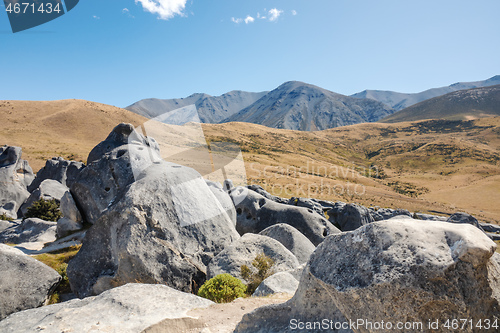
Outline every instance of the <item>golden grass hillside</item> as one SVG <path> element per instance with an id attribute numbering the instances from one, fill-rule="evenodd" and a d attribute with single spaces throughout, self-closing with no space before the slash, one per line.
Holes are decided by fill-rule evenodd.
<path id="1" fill-rule="evenodd" d="M 243 155 L 248 183 L 261 185 L 273 194 L 285 197 L 312 197 L 334 201 L 358 202 L 364 205 L 407 209 L 414 212 L 445 213 L 465 211 L 485 221 L 500 223 L 500 117 L 466 121 L 431 120 L 413 123 L 384 124 L 378 123 L 362 124 L 316 132 L 305 132 L 274 129 L 247 123 L 212 124 L 177 126 L 155 123 L 123 109 L 86 101 L 70 100 L 51 102 L 28 102 L 0 101 L 0 112 L 4 129 L 0 136 L 0 144 L 17 145 L 23 148 L 24 157 L 36 171 L 41 168 L 47 159 L 55 156 L 84 161 L 92 148 L 106 137 L 114 126 L 121 122 L 129 122 L 141 126 L 141 130 L 158 141 L 167 160 L 194 167 L 205 175 L 216 170 L 210 161 L 206 143 L 223 142 L 231 142 L 240 148 Z M 178 143 L 186 141 L 189 136 L 188 150 L 179 147 Z"/>
<path id="2" fill-rule="evenodd" d="M 2 131 L 0 131 L 0 145 L 19 146 L 23 148 L 23 158 L 28 160 L 35 172 L 45 165 L 46 160 L 57 156 L 85 162 L 88 154 L 93 147 L 105 138 L 117 123 L 125 122 L 137 125 L 143 123 L 147 119 L 129 111 L 115 107 L 98 103 L 81 100 L 63 100 L 59 101 L 0 101 L 0 117 L 2 125 Z"/>

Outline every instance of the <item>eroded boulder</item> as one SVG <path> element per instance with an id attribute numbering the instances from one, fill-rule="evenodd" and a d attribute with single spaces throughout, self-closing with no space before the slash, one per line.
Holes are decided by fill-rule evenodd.
<path id="1" fill-rule="evenodd" d="M 190 294 L 178 291 L 163 285 L 128 284 L 108 291 L 96 297 L 89 297 L 82 300 L 77 299 L 36 309 L 29 310 L 14 314 L 0 322 L 0 332 L 31 332 L 42 331 L 47 333 L 78 332 L 136 333 L 144 331 L 149 327 L 167 319 L 178 319 L 177 324 L 184 320 L 188 322 L 193 319 L 187 314 L 191 309 L 208 307 L 214 303 L 209 300 Z"/>
<path id="2" fill-rule="evenodd" d="M 28 218 L 0 232 L 0 243 L 11 244 L 34 243 L 43 243 L 41 244 L 52 242 L 56 240 L 56 222 L 46 221 L 36 218 Z"/>
<path id="3" fill-rule="evenodd" d="M 227 273 L 240 279 L 244 280 L 241 274 L 241 267 L 245 265 L 252 268 L 252 262 L 258 255 L 263 253 L 274 261 L 273 272 L 278 272 L 291 270 L 297 268 L 299 265 L 297 258 L 279 242 L 269 237 L 265 236 L 248 233 L 219 253 L 210 263 L 208 267 L 208 279 L 220 274 Z"/>
<path id="4" fill-rule="evenodd" d="M 0 150 L 0 215 L 5 215 L 10 218 L 15 219 L 18 217 L 18 211 L 22 204 L 29 197 L 29 193 L 27 190 L 28 185 L 33 181 L 34 175 L 32 170 L 27 161 L 21 159 L 22 153 L 21 147 L 3 146 Z"/>
<path id="5" fill-rule="evenodd" d="M 36 201 L 42 200 L 54 200 L 59 204 L 64 195 L 69 192 L 69 189 L 56 180 L 47 179 L 42 182 L 37 189 L 32 192 L 26 201 L 22 205 L 20 210 L 23 216 L 25 216 L 28 210 Z"/>
<path id="6" fill-rule="evenodd" d="M 405 219 L 371 223 L 354 231 L 328 237 L 312 255 L 304 271 L 296 295 L 288 302 L 277 306 L 260 308 L 244 317 L 235 332 L 292 332 L 289 318 L 305 318 L 309 321 L 327 319 L 341 322 L 362 320 L 374 322 L 420 322 L 424 325 L 416 331 L 431 332 L 427 324 L 429 320 L 444 322 L 449 319 L 467 318 L 477 323 L 480 318 L 499 319 L 500 283 L 500 254 L 495 253 L 496 246 L 483 232 L 468 224 L 454 225 L 440 222 Z M 376 332 L 381 330 L 359 325 L 353 330 L 359 332 Z M 471 332 L 475 330 L 468 327 L 463 332 Z M 310 332 L 320 332 L 325 330 L 311 329 Z M 350 332 L 350 329 L 330 331 Z"/>
<path id="7" fill-rule="evenodd" d="M 282 244 L 296 256 L 300 264 L 307 262 L 310 256 L 316 248 L 307 237 L 306 237 L 295 228 L 287 224 L 281 223 L 268 227 L 258 234 L 270 237 L 278 241 Z"/>
<path id="8" fill-rule="evenodd" d="M 370 213 L 369 209 L 363 206 L 355 204 L 347 204 L 341 203 L 333 208 L 327 211 L 329 217 L 329 221 L 334 224 L 332 225 L 338 226 L 340 230 L 345 231 L 350 231 L 355 230 L 360 227 L 370 223 L 374 222 L 374 220 Z"/>
<path id="9" fill-rule="evenodd" d="M 74 259 L 70 261 L 67 271 L 72 290 L 80 297 L 95 295 L 109 289 L 129 282 L 162 283 L 183 291 L 190 292 L 205 281 L 206 266 L 212 258 L 239 237 L 231 220 L 198 172 L 190 168 L 162 161 L 152 164 L 139 175 L 136 181 L 126 187 L 120 197 L 113 201 L 94 225 L 88 230 L 81 249 Z"/>
<path id="10" fill-rule="evenodd" d="M 278 293 L 286 293 L 291 295 L 295 294 L 299 284 L 299 281 L 291 274 L 287 272 L 281 272 L 274 274 L 262 281 L 255 291 L 252 296 L 260 297 Z"/>
<path id="11" fill-rule="evenodd" d="M 37 189 L 43 181 L 48 180 L 48 179 L 57 181 L 63 185 L 69 188 L 73 184 L 77 177 L 80 171 L 84 168 L 84 164 L 82 162 L 70 161 L 66 160 L 61 157 L 54 157 L 53 159 L 47 160 L 45 166 L 37 172 L 36 176 L 32 183 L 28 186 L 28 190 L 30 193 Z"/>
<path id="12" fill-rule="evenodd" d="M 323 217 L 310 209 L 277 203 L 268 199 L 257 193 L 242 187 L 238 187 L 229 192 L 235 204 L 237 215 L 237 222 L 236 229 L 242 235 L 248 233 L 258 233 L 271 226 L 280 223 L 288 224 L 295 228 L 310 240 L 315 246 L 323 241 L 325 237 L 332 234 L 341 232 Z"/>
<path id="13" fill-rule="evenodd" d="M 0 243 L 0 320 L 15 312 L 38 307 L 43 305 L 47 300 L 60 282 L 61 276 L 54 270 L 40 262 L 24 254 L 19 250 Z M 9 332 L 9 330 L 2 329 L 0 324 L 0 332 Z M 14 330 L 10 332 L 26 332 L 23 330 Z"/>

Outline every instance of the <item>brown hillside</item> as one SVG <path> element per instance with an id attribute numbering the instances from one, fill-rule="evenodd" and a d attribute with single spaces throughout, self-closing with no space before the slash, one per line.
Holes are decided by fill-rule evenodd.
<path id="1" fill-rule="evenodd" d="M 107 136 L 114 126 L 121 122 L 126 122 L 138 125 L 146 120 L 146 119 L 129 111 L 112 106 L 81 100 L 62 100 L 60 101 L 0 101 L 0 117 L 3 129 L 0 133 L 0 144 L 19 146 L 23 148 L 23 158 L 28 160 L 30 164 L 35 171 L 44 166 L 47 159 L 57 156 L 61 156 L 68 159 L 80 160 L 85 162 L 88 154 L 93 147 Z"/>

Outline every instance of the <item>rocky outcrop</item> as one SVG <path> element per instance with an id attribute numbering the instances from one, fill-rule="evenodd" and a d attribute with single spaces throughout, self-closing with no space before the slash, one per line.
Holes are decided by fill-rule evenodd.
<path id="1" fill-rule="evenodd" d="M 494 320 L 500 318 L 500 288 L 500 255 L 495 253 L 496 246 L 483 232 L 468 224 L 455 225 L 439 222 L 426 222 L 408 219 L 387 221 L 371 223 L 352 232 L 331 236 L 321 244 L 313 254 L 304 271 L 296 294 L 289 302 L 277 306 L 261 308 L 244 317 L 235 332 L 293 332 L 291 318 L 303 318 L 309 321 L 320 321 L 325 318 L 334 322 L 347 322 L 361 320 L 373 322 L 420 322 L 424 325 L 415 331 L 431 332 L 427 324 L 429 320 L 445 323 L 447 319 L 466 318 L 476 323 L 479 319 L 490 318 Z M 360 324 L 354 328 L 350 326 L 345 330 L 330 330 L 348 333 L 350 328 L 358 332 L 372 332 L 381 331 Z M 465 328 L 463 332 L 472 332 L 476 329 Z M 324 330 L 312 329 L 308 332 L 319 332 Z"/>
<path id="2" fill-rule="evenodd" d="M 127 186 L 133 183 L 143 169 L 156 162 L 161 161 L 158 145 L 154 140 L 134 131 L 134 127 L 129 124 L 120 124 L 113 129 L 107 139 L 97 145 L 89 154 L 87 167 L 82 170 L 71 187 L 71 192 L 85 219 L 90 223 L 95 223 L 106 209 L 126 190 Z"/>
<path id="3" fill-rule="evenodd" d="M 23 202 L 29 197 L 29 193 L 27 190 L 28 185 L 33 181 L 34 175 L 32 170 L 27 161 L 21 159 L 22 153 L 21 147 L 3 146 L 0 150 L 0 215 L 5 215 L 10 218 L 16 219 L 18 211 Z"/>
<path id="4" fill-rule="evenodd" d="M 47 160 L 45 166 L 37 172 L 36 177 L 33 181 L 28 187 L 28 190 L 30 193 L 37 189 L 43 181 L 48 180 L 54 180 L 69 188 L 73 184 L 77 177 L 80 171 L 84 168 L 84 164 L 82 162 L 70 161 L 66 160 L 61 157 L 54 158 Z"/>
<path id="5" fill-rule="evenodd" d="M 270 237 L 278 241 L 297 257 L 300 264 L 307 262 L 310 256 L 316 248 L 308 239 L 295 228 L 287 224 L 281 223 L 268 227 L 258 234 Z"/>
<path id="6" fill-rule="evenodd" d="M 83 227 L 83 219 L 81 214 L 70 192 L 68 191 L 62 196 L 60 203 L 60 209 L 63 217 L 57 221 L 57 233 L 58 237 L 64 237 L 71 233 L 75 231 L 81 230 Z"/>
<path id="7" fill-rule="evenodd" d="M 232 222 L 236 227 L 236 210 L 231 198 L 223 188 L 221 184 L 212 181 L 206 180 L 207 185 L 219 202 L 224 210 L 227 214 Z"/>
<path id="8" fill-rule="evenodd" d="M 252 262 L 259 254 L 263 253 L 274 261 L 273 269 L 274 273 L 291 270 L 299 266 L 299 262 L 295 256 L 279 242 L 269 237 L 249 233 L 245 235 L 218 254 L 210 263 L 208 267 L 208 279 L 220 274 L 227 273 L 240 279 L 244 280 L 241 274 L 241 267 L 245 265 L 252 269 Z"/>
<path id="9" fill-rule="evenodd" d="M 260 297 L 278 293 L 286 293 L 292 295 L 296 292 L 299 282 L 294 276 L 287 272 L 279 272 L 267 278 L 263 281 L 261 283 L 252 295 L 253 296 Z"/>
<path id="10" fill-rule="evenodd" d="M 408 210 L 400 209 L 381 208 L 376 210 L 370 208 L 369 211 L 370 211 L 370 215 L 373 217 L 374 221 L 378 221 L 387 220 L 394 217 L 399 216 L 405 216 L 412 217 L 412 215 Z"/>
<path id="11" fill-rule="evenodd" d="M 15 312 L 42 306 L 50 296 L 59 283 L 61 276 L 54 270 L 40 262 L 24 254 L 20 251 L 4 244 L 0 244 L 0 320 Z M 24 330 L 5 330 L 0 327 L 1 332 L 21 332 Z"/>
<path id="12" fill-rule="evenodd" d="M 47 200 L 56 200 L 57 203 L 59 203 L 64 195 L 69 192 L 69 189 L 58 181 L 47 179 L 42 182 L 37 189 L 33 191 L 29 197 L 22 206 L 20 210 L 23 216 L 25 216 L 29 208 L 37 201 L 42 199 Z"/>
<path id="13" fill-rule="evenodd" d="M 369 211 L 366 207 L 355 204 L 347 204 L 339 202 L 335 207 L 327 211 L 329 217 L 329 221 L 334 225 L 339 227 L 343 231 L 350 231 L 355 230 L 360 227 L 370 223 L 375 222 Z"/>
<path id="14" fill-rule="evenodd" d="M 137 333 L 166 319 L 177 319 L 179 325 L 182 320 L 189 321 L 193 319 L 186 314 L 192 309 L 209 307 L 213 302 L 191 294 L 184 293 L 162 285 L 127 284 L 127 285 L 105 292 L 95 297 L 89 297 L 82 300 L 78 299 L 26 311 L 14 314 L 0 322 L 0 332 L 29 332 L 42 331 L 48 333 L 77 332 Z"/>
<path id="15" fill-rule="evenodd" d="M 450 216 L 446 221 L 447 222 L 451 223 L 464 224 L 462 223 L 470 224 L 476 227 L 481 230 L 483 230 L 480 224 L 476 218 L 466 213 L 461 212 L 457 212 Z"/>
<path id="16" fill-rule="evenodd" d="M 229 192 L 235 204 L 237 215 L 237 223 L 236 228 L 241 235 L 248 233 L 258 233 L 271 226 L 280 223 L 288 224 L 300 231 L 305 236 L 316 246 L 323 241 L 325 237 L 331 234 L 339 233 L 340 231 L 324 218 L 310 209 L 277 203 L 266 198 L 255 192 L 242 187 L 238 187 Z"/>
<path id="17" fill-rule="evenodd" d="M 313 199 L 292 197 L 288 202 L 289 205 L 308 208 L 309 209 L 311 209 L 317 213 L 321 216 L 324 216 L 324 210 L 323 206 L 314 200 Z"/>
<path id="18" fill-rule="evenodd" d="M 34 242 L 45 243 L 56 241 L 56 222 L 45 221 L 37 218 L 28 218 L 0 232 L 0 243 L 11 244 L 34 243 Z"/>
<path id="19" fill-rule="evenodd" d="M 276 196 L 273 195 L 263 189 L 260 185 L 253 184 L 247 186 L 248 189 L 253 191 L 257 193 L 270 200 L 278 203 L 289 204 L 289 200 Z"/>
<path id="20" fill-rule="evenodd" d="M 156 148 L 147 145 L 148 140 L 136 133 L 127 132 L 127 125 L 119 125 L 108 137 L 110 152 L 105 142 L 96 147 L 89 156 L 90 163 L 80 174 L 72 189 L 86 216 L 95 222 L 86 235 L 81 249 L 75 258 L 70 261 L 67 271 L 72 290 L 80 297 L 95 295 L 111 288 L 131 282 L 162 283 L 179 290 L 190 292 L 204 282 L 206 277 L 206 267 L 212 258 L 239 237 L 230 218 L 200 174 L 193 169 L 150 157 L 155 154 Z M 104 153 L 100 159 L 95 160 L 97 152 Z M 119 141 L 130 143 L 118 145 Z M 126 133 L 130 135 L 129 139 L 125 139 Z"/>

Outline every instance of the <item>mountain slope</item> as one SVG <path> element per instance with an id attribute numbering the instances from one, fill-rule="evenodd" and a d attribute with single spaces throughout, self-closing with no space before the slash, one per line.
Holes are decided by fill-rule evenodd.
<path id="1" fill-rule="evenodd" d="M 127 110 L 103 104 L 81 100 L 61 100 L 59 101 L 0 101 L 0 119 L 2 119 L 2 131 L 0 131 L 0 145 L 19 146 L 23 148 L 23 158 L 28 160 L 32 168 L 36 171 L 45 165 L 46 160 L 57 156 L 61 156 L 68 159 L 86 161 L 88 154 L 93 147 L 105 138 L 114 127 L 121 122 L 131 123 L 137 125 L 144 123 L 147 119 Z"/>
<path id="2" fill-rule="evenodd" d="M 192 105 L 195 105 L 199 116 L 199 120 L 204 123 L 217 123 L 238 112 L 242 109 L 250 105 L 266 94 L 267 92 L 254 93 L 241 91 L 233 91 L 219 96 L 212 96 L 205 94 L 194 94 L 186 98 L 174 99 L 145 99 L 126 107 L 126 109 L 148 118 L 154 118 L 163 115 L 168 112 Z M 175 117 L 175 124 L 182 124 L 192 120 L 192 114 L 186 109 L 186 119 Z"/>
<path id="3" fill-rule="evenodd" d="M 365 122 L 373 122 L 393 113 L 392 109 L 379 102 L 367 99 L 359 99 L 338 94 L 306 83 L 291 81 L 283 84 L 263 97 L 253 104 L 228 118 L 223 122 L 246 122 L 264 125 L 269 127 L 287 129 L 307 131 L 320 130 Z"/>
<path id="4" fill-rule="evenodd" d="M 381 122 L 391 123 L 429 119 L 467 120 L 481 118 L 491 116 L 500 116 L 500 85 L 478 88 L 458 91 L 424 101 L 397 112 L 392 115 L 381 120 Z"/>
<path id="5" fill-rule="evenodd" d="M 372 90 L 365 90 L 359 93 L 352 95 L 352 97 L 359 98 L 366 98 L 379 101 L 389 106 L 398 111 L 428 99 L 444 95 L 448 93 L 460 90 L 491 86 L 500 84 L 500 74 L 484 81 L 456 83 L 447 87 L 435 88 L 418 93 L 410 94 L 390 91 Z"/>

